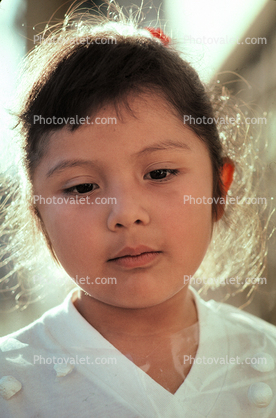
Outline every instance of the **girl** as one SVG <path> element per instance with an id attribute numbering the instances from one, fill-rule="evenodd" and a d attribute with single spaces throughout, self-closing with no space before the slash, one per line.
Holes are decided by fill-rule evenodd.
<path id="1" fill-rule="evenodd" d="M 221 276 L 221 270 L 215 268 L 223 265 L 225 279 L 229 273 L 229 265 L 242 276 L 245 271 L 259 273 L 263 267 L 256 255 L 260 248 L 255 244 L 256 225 L 242 225 L 245 238 L 237 239 L 237 228 L 243 212 L 257 223 L 257 213 L 242 202 L 250 196 L 248 186 L 253 172 L 246 176 L 238 158 L 234 164 L 235 154 L 247 140 L 247 125 L 241 128 L 244 116 L 236 111 L 234 125 L 214 121 L 218 115 L 225 120 L 231 116 L 228 93 L 224 87 L 219 96 L 207 92 L 192 67 L 177 54 L 166 35 L 160 30 L 139 27 L 132 21 L 128 22 L 117 7 L 119 18 L 93 25 L 90 18 L 67 18 L 61 30 L 49 34 L 30 55 L 26 80 L 22 83 L 26 89 L 19 113 L 23 151 L 22 162 L 26 180 L 25 189 L 15 192 L 16 199 L 12 209 L 29 214 L 28 220 L 13 223 L 17 234 L 8 241 L 6 251 L 13 251 L 24 234 L 25 265 L 21 260 L 21 271 L 27 273 L 28 237 L 33 247 L 38 245 L 29 231 L 39 229 L 53 258 L 77 284 L 61 305 L 48 311 L 38 320 L 26 327 L 1 339 L 0 411 L 2 417 L 173 417 L 274 417 L 276 412 L 276 385 L 274 364 L 276 343 L 275 327 L 233 307 L 212 301 L 204 302 L 187 280 L 202 271 L 207 278 Z M 236 251 L 248 244 L 246 261 L 235 260 L 235 254 L 228 251 L 230 263 L 221 260 L 220 238 L 226 246 L 234 232 Z M 20 280 L 21 296 L 28 293 L 27 286 Z M 7 215 L 1 229 L 8 228 L 11 217 Z M 45 258 L 45 247 L 38 241 Z M 229 203 L 227 192 L 235 201 Z M 235 286 L 249 287 L 249 282 Z M 12 259 L 6 255 L 6 264 Z"/>

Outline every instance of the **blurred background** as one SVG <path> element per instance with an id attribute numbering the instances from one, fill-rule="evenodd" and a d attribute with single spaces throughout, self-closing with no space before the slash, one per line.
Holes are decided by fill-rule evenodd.
<path id="1" fill-rule="evenodd" d="M 275 209 L 276 195 L 276 70 L 276 1 L 268 0 L 233 0 L 229 2 L 218 0 L 165 0 L 161 3 L 155 0 L 145 5 L 144 26 L 163 27 L 166 34 L 176 40 L 176 45 L 183 55 L 195 68 L 204 82 L 208 83 L 219 73 L 227 71 L 223 76 L 224 82 L 231 81 L 236 78 L 233 72 L 247 80 L 251 88 L 244 91 L 242 98 L 258 106 L 262 112 L 266 112 L 267 123 L 262 126 L 262 138 L 269 143 L 262 157 L 270 207 Z M 54 23 L 64 18 L 64 14 L 74 2 L 61 0 L 3 0 L 0 4 L 0 114 L 1 118 L 0 131 L 1 144 L 0 153 L 7 145 L 12 133 L 10 129 L 12 121 L 7 111 L 10 98 L 14 93 L 19 64 L 28 51 L 34 48 L 36 36 L 42 31 L 48 22 Z M 269 241 L 268 262 L 267 268 L 262 277 L 267 277 L 267 284 L 259 286 L 252 302 L 244 309 L 276 325 L 276 232 Z M 51 296 L 29 306 L 26 310 L 0 314 L 0 336 L 16 330 L 37 318 L 45 311 L 60 302 L 60 294 L 51 294 Z M 236 306 L 242 305 L 246 300 L 246 294 L 240 294 L 226 301 Z M 204 299 L 222 300 L 222 290 L 209 291 Z M 141 5 L 141 1 L 129 1 L 117 0 L 120 6 L 130 7 L 132 4 Z M 234 94 L 240 90 L 240 83 L 232 83 L 230 88 Z M 81 5 L 92 9 L 92 1 L 87 1 Z M 0 268 L 0 277 L 6 272 Z M 103 3 L 95 1 L 96 6 Z M 276 224 L 274 215 L 272 223 Z"/>

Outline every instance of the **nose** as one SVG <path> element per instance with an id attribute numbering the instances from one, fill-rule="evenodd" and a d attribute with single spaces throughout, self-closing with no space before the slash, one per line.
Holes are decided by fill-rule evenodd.
<path id="1" fill-rule="evenodd" d="M 114 204 L 110 207 L 110 211 L 108 215 L 107 221 L 107 225 L 108 229 L 112 231 L 116 231 L 120 229 L 126 228 L 128 229 L 138 225 L 145 226 L 150 223 L 150 216 L 146 207 L 146 202 L 143 198 L 142 193 L 136 192 L 128 187 L 122 187 L 117 188 L 116 192 L 111 195 L 116 196 L 116 204 Z"/>

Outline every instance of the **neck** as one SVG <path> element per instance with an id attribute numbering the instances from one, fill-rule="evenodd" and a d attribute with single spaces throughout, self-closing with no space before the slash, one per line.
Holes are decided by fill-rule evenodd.
<path id="1" fill-rule="evenodd" d="M 152 307 L 136 309 L 122 308 L 106 304 L 80 291 L 76 300 L 74 303 L 76 308 L 85 319 L 106 338 L 110 336 L 126 336 L 129 338 L 142 336 L 147 337 L 169 336 L 184 329 L 193 325 L 198 321 L 196 308 L 192 293 L 186 286 L 170 299 L 162 303 Z"/>

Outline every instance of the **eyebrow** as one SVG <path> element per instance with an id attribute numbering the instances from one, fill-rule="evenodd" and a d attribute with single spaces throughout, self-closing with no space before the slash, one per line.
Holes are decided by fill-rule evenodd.
<path id="1" fill-rule="evenodd" d="M 135 156 L 139 157 L 143 155 L 148 153 L 152 153 L 158 151 L 173 149 L 179 149 L 183 150 L 192 151 L 190 147 L 185 143 L 181 141 L 166 140 L 166 141 L 159 142 L 143 149 L 134 154 Z M 85 167 L 94 168 L 97 163 L 90 160 L 75 159 L 73 160 L 68 160 L 62 161 L 57 164 L 46 172 L 46 178 L 51 177 L 55 173 L 60 172 L 68 168 L 77 167 Z"/>
<path id="2" fill-rule="evenodd" d="M 57 164 L 53 167 L 47 171 L 46 176 L 47 178 L 51 177 L 54 173 L 63 171 L 64 170 L 67 168 L 78 167 L 87 167 L 91 168 L 95 167 L 96 163 L 89 160 L 73 159 L 75 160 L 68 160 L 62 161 Z"/>
<path id="3" fill-rule="evenodd" d="M 136 155 L 139 156 L 144 155 L 142 154 L 150 153 L 162 150 L 177 149 L 192 151 L 192 149 L 185 143 L 181 141 L 170 140 L 166 140 L 166 141 L 159 142 L 143 149 L 142 150 L 137 152 Z"/>

